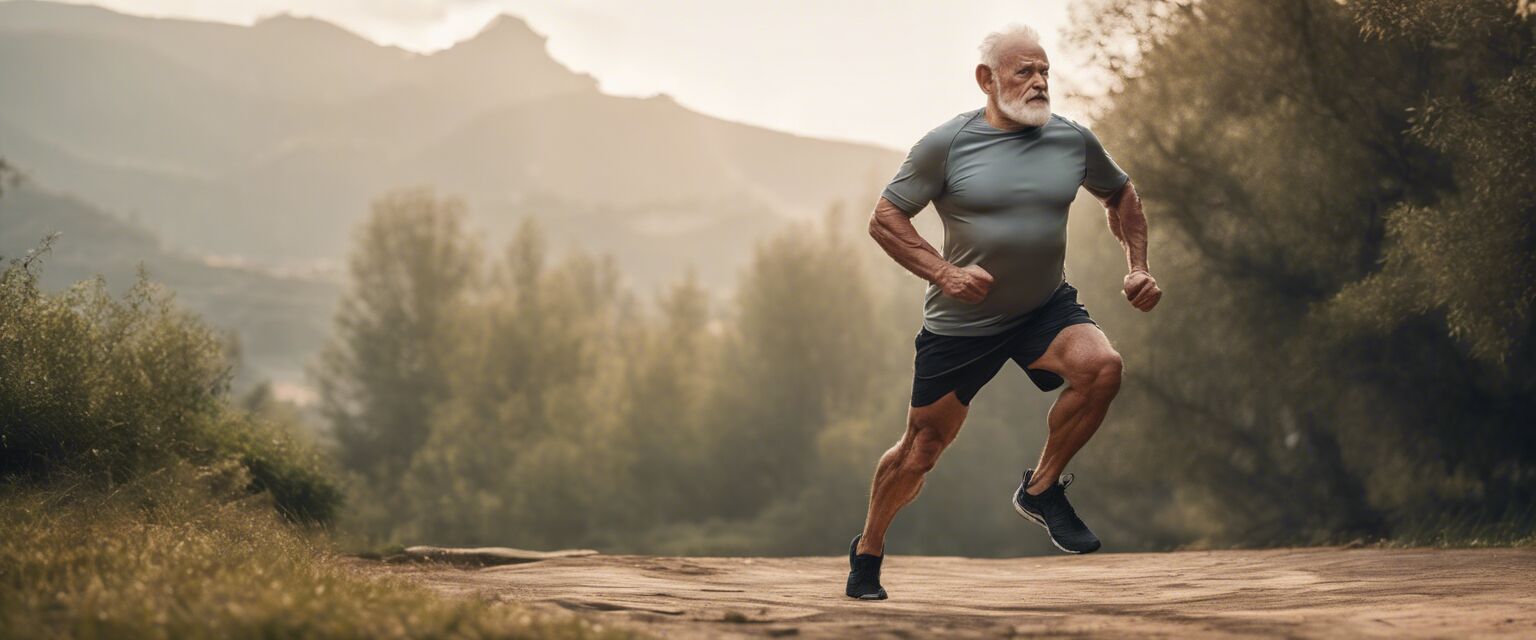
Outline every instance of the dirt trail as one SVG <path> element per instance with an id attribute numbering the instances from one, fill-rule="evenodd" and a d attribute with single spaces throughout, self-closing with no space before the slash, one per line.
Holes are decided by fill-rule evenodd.
<path id="1" fill-rule="evenodd" d="M 370 570 L 406 575 L 444 593 L 575 610 L 602 622 L 636 627 L 667 637 L 692 638 L 783 636 L 806 637 L 997 637 L 1041 635 L 1079 637 L 1165 636 L 1170 637 L 1536 637 L 1536 549 L 1408 550 L 1315 548 L 1305 549 L 1086 555 L 993 559 L 894 555 L 885 563 L 883 583 L 892 598 L 885 601 L 858 601 L 842 596 L 847 557 L 732 558 L 598 555 L 477 569 L 429 565 L 369 564 Z"/>

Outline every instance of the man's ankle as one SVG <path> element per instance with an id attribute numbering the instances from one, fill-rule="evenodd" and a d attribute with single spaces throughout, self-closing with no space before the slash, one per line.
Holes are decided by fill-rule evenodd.
<path id="1" fill-rule="evenodd" d="M 867 538 L 861 538 L 856 546 L 856 554 L 882 556 L 883 558 L 883 539 L 878 547 L 870 544 Z"/>
<path id="2" fill-rule="evenodd" d="M 1051 487 L 1056 482 L 1055 478 L 1047 479 L 1043 476 L 1031 476 L 1030 483 L 1025 488 L 1025 492 L 1032 496 L 1037 496 L 1041 494 Z"/>

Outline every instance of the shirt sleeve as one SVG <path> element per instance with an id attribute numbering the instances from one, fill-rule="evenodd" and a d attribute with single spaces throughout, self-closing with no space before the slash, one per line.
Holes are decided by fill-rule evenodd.
<path id="1" fill-rule="evenodd" d="M 1091 193 L 1101 198 L 1111 195 L 1129 180 L 1129 176 L 1117 165 L 1096 136 L 1089 128 L 1079 125 L 1079 129 L 1085 140 L 1085 171 L 1082 185 Z"/>
<path id="2" fill-rule="evenodd" d="M 947 160 L 950 145 L 956 132 L 954 127 L 941 125 L 930 131 L 911 147 L 905 160 L 881 195 L 906 213 L 909 217 L 915 215 L 943 192 Z"/>

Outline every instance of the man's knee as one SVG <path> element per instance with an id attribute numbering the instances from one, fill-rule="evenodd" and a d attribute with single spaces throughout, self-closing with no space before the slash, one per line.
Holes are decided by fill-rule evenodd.
<path id="1" fill-rule="evenodd" d="M 910 427 L 902 463 L 908 471 L 925 474 L 934 467 L 947 444 L 940 429 L 934 425 L 925 423 L 920 419 L 915 419 Z"/>
<path id="2" fill-rule="evenodd" d="M 1071 367 L 1067 380 L 1072 387 L 1100 394 L 1113 395 L 1119 391 L 1123 373 L 1123 360 L 1119 353 L 1111 349 L 1096 351 L 1077 360 Z"/>

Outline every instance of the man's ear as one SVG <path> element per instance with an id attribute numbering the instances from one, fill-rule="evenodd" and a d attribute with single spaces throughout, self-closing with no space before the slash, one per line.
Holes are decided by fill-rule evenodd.
<path id="1" fill-rule="evenodd" d="M 993 77 L 992 70 L 986 64 L 977 64 L 975 71 L 976 81 L 984 93 L 989 96 L 994 95 L 993 84 Z"/>

